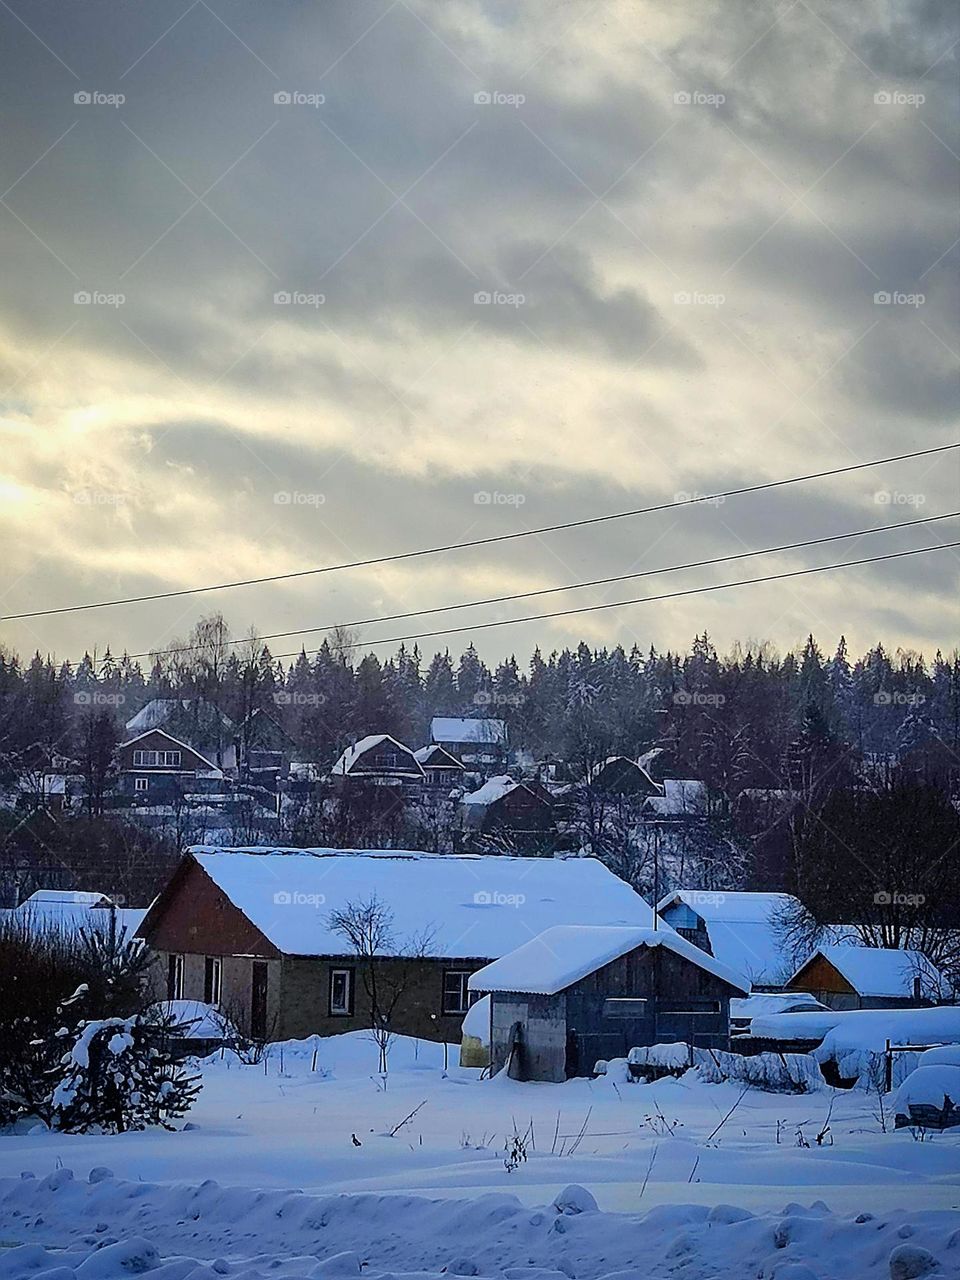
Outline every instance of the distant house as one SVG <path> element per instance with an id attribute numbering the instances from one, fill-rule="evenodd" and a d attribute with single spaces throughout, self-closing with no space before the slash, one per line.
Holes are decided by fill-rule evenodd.
<path id="1" fill-rule="evenodd" d="M 827 945 L 817 949 L 785 984 L 785 991 L 810 993 L 827 1008 L 843 1010 L 912 1007 L 920 1007 L 947 998 L 948 985 L 943 975 L 922 952 L 904 949 L 890 949 L 853 945 Z"/>
<path id="2" fill-rule="evenodd" d="M 693 1036 L 700 1047 L 729 1048 L 729 999 L 747 994 L 749 982 L 667 928 L 603 926 L 554 926 L 473 975 L 468 982 L 471 992 L 491 993 L 491 1073 L 507 1068 L 513 1079 L 557 1082 L 591 1073 L 597 1060 L 626 1056 L 632 1047 L 688 1040 Z"/>
<path id="3" fill-rule="evenodd" d="M 423 770 L 426 782 L 435 786 L 454 786 L 461 780 L 466 770 L 463 763 L 439 744 L 434 743 L 423 747 L 414 752 L 415 757 Z"/>
<path id="4" fill-rule="evenodd" d="M 518 781 L 508 775 L 499 775 L 491 778 L 478 789 L 464 796 L 461 801 L 465 832 L 487 835 L 501 832 L 517 836 L 540 836 L 551 830 L 554 824 L 552 805 L 548 794 L 541 784 Z"/>
<path id="5" fill-rule="evenodd" d="M 21 921 L 35 931 L 73 932 L 82 927 L 104 930 L 111 928 L 111 913 L 118 935 L 122 929 L 131 939 L 139 927 L 146 913 L 144 909 L 124 908 L 116 905 L 109 896 L 98 892 L 75 891 L 55 889 L 42 889 L 36 891 L 9 914 L 10 918 Z"/>
<path id="6" fill-rule="evenodd" d="M 484 718 L 434 717 L 431 722 L 431 741 L 439 745 L 469 768 L 484 771 L 503 765 L 506 761 L 508 741 L 506 724 L 503 720 Z"/>
<path id="7" fill-rule="evenodd" d="M 789 894 L 724 891 L 678 890 L 666 895 L 658 905 L 659 916 L 683 937 L 710 954 L 732 969 L 747 976 L 757 989 L 780 989 L 790 973 L 791 961 L 784 953 L 782 934 L 778 921 L 784 911 L 799 904 Z"/>
<path id="8" fill-rule="evenodd" d="M 118 774 L 115 792 L 139 804 L 151 805 L 176 803 L 187 795 L 217 790 L 223 783 L 223 770 L 182 740 L 175 738 L 164 729 L 152 728 L 119 745 L 115 752 Z"/>
<path id="9" fill-rule="evenodd" d="M 588 783 L 596 790 L 606 794 L 622 796 L 659 796 L 663 794 L 663 788 L 655 782 L 640 763 L 625 756 L 611 756 L 592 770 Z"/>
<path id="10" fill-rule="evenodd" d="M 230 771 L 236 768 L 235 726 L 232 721 L 211 703 L 203 699 L 155 698 L 147 702 L 125 725 L 127 739 L 131 740 L 152 729 L 162 728 L 170 735 L 188 744 L 197 753 L 210 761 L 214 767 Z"/>
<path id="11" fill-rule="evenodd" d="M 287 776 L 295 744 L 292 738 L 274 717 L 262 708 L 256 708 L 236 726 L 234 739 L 239 779 L 275 790 L 278 780 Z"/>
<path id="12" fill-rule="evenodd" d="M 381 983 L 405 981 L 389 1026 L 396 1032 L 447 1042 L 459 1039 L 461 1021 L 471 1002 L 469 975 L 552 925 L 569 923 L 647 925 L 653 917 L 645 901 L 597 860 L 436 855 L 402 851 L 341 851 L 318 849 L 245 850 L 197 847 L 190 851 L 147 914 L 139 932 L 156 954 L 154 982 L 157 999 L 196 999 L 216 1004 L 238 1025 L 256 1036 L 280 1039 L 367 1029 L 371 1026 L 369 975 L 375 965 Z M 381 902 L 389 913 L 392 940 L 368 963 L 331 924 L 331 912 L 371 902 Z"/>
<path id="13" fill-rule="evenodd" d="M 364 782 L 379 785 L 396 785 L 424 780 L 424 770 L 413 751 L 387 734 L 378 734 L 365 737 L 346 749 L 337 760 L 331 771 L 331 776 L 342 783 L 349 782 Z"/>

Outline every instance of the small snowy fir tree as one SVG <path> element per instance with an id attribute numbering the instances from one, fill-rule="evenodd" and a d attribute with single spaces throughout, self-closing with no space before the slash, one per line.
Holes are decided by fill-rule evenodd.
<path id="1" fill-rule="evenodd" d="M 52 1126 L 67 1132 L 98 1132 L 117 1133 L 157 1126 L 169 1129 L 188 1112 L 200 1089 L 199 1078 L 173 1055 L 177 1022 L 166 1013 L 153 1010 L 126 1019 L 115 1017 L 81 1023 L 71 1048 L 62 1057 L 53 1094 Z"/>

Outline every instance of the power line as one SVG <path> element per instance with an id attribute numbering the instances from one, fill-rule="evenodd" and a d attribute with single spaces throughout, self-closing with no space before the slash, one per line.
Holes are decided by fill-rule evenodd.
<path id="1" fill-rule="evenodd" d="M 714 566 L 733 561 L 798 549 L 932 523 L 960 516 L 958 511 L 891 524 L 886 524 L 818 538 L 736 553 L 728 555 L 529 591 L 420 609 L 395 614 L 328 624 L 256 636 L 255 643 L 331 630 L 337 626 L 350 628 L 403 620 L 464 609 L 501 604 L 542 596 L 697 568 Z M 167 656 L 197 651 L 205 647 L 197 644 L 123 655 L 131 660 L 153 657 L 157 653 Z M 224 641 L 225 645 L 233 646 L 251 644 L 250 637 Z"/>
<path id="2" fill-rule="evenodd" d="M 935 552 L 960 546 L 960 541 L 886 554 L 833 564 L 808 568 L 736 581 L 693 588 L 651 596 L 561 610 L 545 614 L 537 614 L 400 636 L 377 638 L 345 644 L 344 648 L 370 648 L 383 644 L 394 644 L 414 640 L 452 635 L 527 622 L 543 621 L 574 615 L 660 601 L 803 576 L 845 568 Z M 274 655 L 275 660 L 295 658 L 301 656 L 299 652 Z"/>
<path id="3" fill-rule="evenodd" d="M 960 448 L 960 441 L 950 444 L 777 480 L 765 482 L 707 495 L 698 495 L 679 501 L 664 502 L 640 508 L 504 534 L 369 558 L 286 573 L 130 597 L 64 606 L 0 616 L 0 621 L 12 621 L 140 603 L 287 580 L 351 569 L 366 567 L 505 542 L 571 529 L 595 525 L 671 509 L 676 509 L 853 472 L 894 462 L 938 454 Z"/>

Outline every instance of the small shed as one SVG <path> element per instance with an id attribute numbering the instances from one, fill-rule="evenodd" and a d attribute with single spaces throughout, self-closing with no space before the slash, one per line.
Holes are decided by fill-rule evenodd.
<path id="1" fill-rule="evenodd" d="M 923 953 L 915 950 L 879 948 L 851 944 L 821 946 L 802 964 L 785 985 L 786 991 L 811 993 L 826 1007 L 843 1010 L 909 1007 L 921 1007 L 945 998 L 948 985 L 943 975 Z"/>
<path id="2" fill-rule="evenodd" d="M 513 1079 L 557 1082 L 591 1073 L 596 1060 L 625 1056 L 632 1047 L 690 1040 L 705 1048 L 729 1049 L 729 999 L 748 994 L 749 982 L 668 928 L 569 925 L 553 927 L 472 975 L 468 985 L 472 992 L 491 992 L 491 1073 L 507 1068 Z"/>

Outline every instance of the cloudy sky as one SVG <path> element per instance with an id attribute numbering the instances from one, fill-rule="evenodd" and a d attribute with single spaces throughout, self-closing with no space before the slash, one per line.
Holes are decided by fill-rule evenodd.
<path id="1" fill-rule="evenodd" d="M 201 614 L 219 606 L 238 633 L 319 626 L 665 566 L 929 516 L 960 508 L 958 451 L 708 505 L 680 507 L 682 498 L 944 444 L 957 438 L 957 7 L 949 0 L 715 0 L 533 0 L 521 5 L 493 0 L 155 0 L 151 4 L 0 0 L 0 97 L 8 126 L 0 159 L 1 612 L 11 614 L 308 568 L 667 502 L 669 510 L 600 526 L 368 569 L 119 608 L 0 623 L 0 641 L 22 651 L 147 650 L 184 634 Z M 476 633 L 486 657 L 573 642 L 682 645 L 705 626 L 720 647 L 758 637 L 787 649 L 812 629 L 825 644 L 951 647 L 958 637 L 957 549 L 828 574 Z M 415 622 L 364 626 L 364 639 L 646 595 L 960 539 L 957 519 L 814 548 Z"/>

